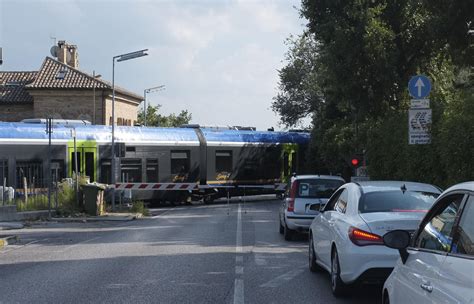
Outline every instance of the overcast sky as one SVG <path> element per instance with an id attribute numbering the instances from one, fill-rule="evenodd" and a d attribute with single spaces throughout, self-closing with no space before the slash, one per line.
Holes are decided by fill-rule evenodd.
<path id="1" fill-rule="evenodd" d="M 93 70 L 107 80 L 112 80 L 112 56 L 147 48 L 150 56 L 116 64 L 116 84 L 139 94 L 146 88 L 164 84 L 167 90 L 148 95 L 148 100 L 155 105 L 160 103 L 165 114 L 187 109 L 192 113 L 192 123 L 219 125 L 237 125 L 254 126 L 261 130 L 272 126 L 279 130 L 278 117 L 271 109 L 272 97 L 276 95 L 278 76 L 277 70 L 283 66 L 283 59 L 287 48 L 283 42 L 291 34 L 297 35 L 301 33 L 306 22 L 299 17 L 300 0 L 267 1 L 263 0 L 244 1 L 240 0 L 188 1 L 140 1 L 84 0 L 80 1 L 0 0 L 0 44 L 3 48 L 4 63 L 0 69 L 7 71 L 38 70 L 54 41 L 53 37 L 78 46 L 80 69 L 91 74 Z"/>

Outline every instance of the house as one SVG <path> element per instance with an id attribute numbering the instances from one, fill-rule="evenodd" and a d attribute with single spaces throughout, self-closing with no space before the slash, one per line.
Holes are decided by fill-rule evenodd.
<path id="1" fill-rule="evenodd" d="M 53 52 L 58 58 L 46 57 L 39 71 L 12 72 L 0 71 L 0 121 L 18 121 L 29 118 L 47 118 L 88 120 L 94 124 L 112 125 L 112 85 L 108 82 L 79 70 L 79 63 L 76 45 L 70 45 L 63 41 L 59 41 Z M 144 97 L 119 87 L 115 86 L 115 116 L 117 125 L 134 125 L 137 120 L 138 105 L 143 101 Z"/>

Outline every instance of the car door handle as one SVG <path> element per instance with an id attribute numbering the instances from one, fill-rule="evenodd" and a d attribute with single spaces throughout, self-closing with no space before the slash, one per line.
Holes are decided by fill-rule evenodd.
<path id="1" fill-rule="evenodd" d="M 420 286 L 422 289 L 430 293 L 433 291 L 433 287 L 429 284 L 431 283 L 422 283 Z"/>

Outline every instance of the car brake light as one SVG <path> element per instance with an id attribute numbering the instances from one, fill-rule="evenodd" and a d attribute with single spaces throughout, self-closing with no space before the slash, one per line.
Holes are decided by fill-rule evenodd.
<path id="1" fill-rule="evenodd" d="M 299 181 L 297 180 L 296 180 L 291 184 L 290 195 L 290 196 L 288 200 L 288 204 L 287 211 L 289 212 L 293 212 L 294 210 L 294 206 L 297 190 L 299 185 Z"/>
<path id="2" fill-rule="evenodd" d="M 294 204 L 295 200 L 293 198 L 289 198 L 288 201 L 288 206 L 287 211 L 290 212 L 294 212 Z"/>
<path id="3" fill-rule="evenodd" d="M 350 239 L 354 244 L 358 246 L 377 245 L 383 245 L 383 240 L 381 236 L 353 227 L 350 227 L 349 230 L 348 234 Z"/>

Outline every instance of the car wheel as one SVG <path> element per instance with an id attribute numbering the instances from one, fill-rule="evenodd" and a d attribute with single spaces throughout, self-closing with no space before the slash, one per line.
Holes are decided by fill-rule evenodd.
<path id="1" fill-rule="evenodd" d="M 331 265 L 331 285 L 333 294 L 337 297 L 340 296 L 344 295 L 344 294 L 346 290 L 346 284 L 341 280 L 340 275 L 341 271 L 340 266 L 337 250 L 335 249 L 334 249 L 332 254 Z"/>
<path id="2" fill-rule="evenodd" d="M 284 234 L 284 230 L 285 230 L 283 225 L 282 224 L 280 219 L 279 224 L 279 232 L 280 234 Z"/>
<path id="3" fill-rule="evenodd" d="M 284 239 L 287 241 L 291 241 L 293 239 L 294 231 L 288 228 L 286 224 L 284 226 Z"/>
<path id="4" fill-rule="evenodd" d="M 309 259 L 309 268 L 311 272 L 316 272 L 320 270 L 321 268 L 316 262 L 316 256 L 314 248 L 313 238 L 311 234 L 310 233 L 309 240 L 309 251 L 308 255 Z"/>

